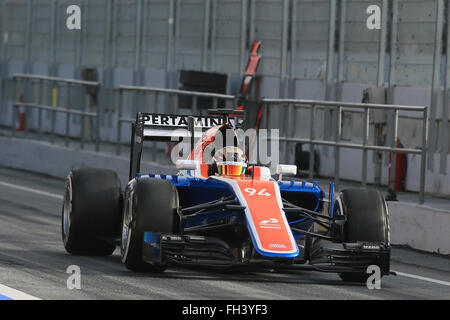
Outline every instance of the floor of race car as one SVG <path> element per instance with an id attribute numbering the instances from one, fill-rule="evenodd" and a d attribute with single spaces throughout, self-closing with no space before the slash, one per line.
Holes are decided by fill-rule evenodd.
<path id="1" fill-rule="evenodd" d="M 306 271 L 277 273 L 268 271 L 248 272 L 239 274 L 210 270 L 190 268 L 171 268 L 161 275 L 137 274 L 129 271 L 121 264 L 118 249 L 112 256 L 104 258 L 71 256 L 65 252 L 61 242 L 60 227 L 60 214 L 64 181 L 18 171 L 0 168 L 0 300 L 3 296 L 2 288 L 12 288 L 26 294 L 43 299 L 308 299 L 450 299 L 450 258 L 396 247 L 392 251 L 392 270 L 397 271 L 399 275 L 382 278 L 380 290 L 369 290 L 365 284 L 343 283 L 336 274 Z M 71 274 L 66 272 L 69 266 L 79 266 L 81 274 L 80 290 L 67 288 L 67 281 Z"/>

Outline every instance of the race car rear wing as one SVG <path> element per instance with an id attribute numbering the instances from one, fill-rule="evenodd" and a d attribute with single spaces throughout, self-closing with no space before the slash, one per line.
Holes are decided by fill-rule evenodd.
<path id="1" fill-rule="evenodd" d="M 222 124 L 222 118 L 215 116 L 197 116 L 177 115 L 157 114 L 141 113 L 143 124 L 143 130 L 142 135 L 144 140 L 163 141 L 176 141 L 182 138 L 191 137 L 192 128 L 193 129 L 195 138 L 200 138 L 203 130 Z M 177 130 L 179 129 L 185 129 L 183 130 Z"/>
<path id="2" fill-rule="evenodd" d="M 200 138 L 203 132 L 208 129 L 221 124 L 228 119 L 223 116 L 223 112 L 219 112 L 218 114 L 210 116 L 200 116 L 178 115 L 143 113 L 137 113 L 136 122 L 132 124 L 130 163 L 129 180 L 133 179 L 140 170 L 140 166 L 143 144 L 144 141 L 164 141 L 168 142 L 173 141 L 178 142 L 185 138 L 191 138 L 191 148 L 193 148 L 195 139 Z"/>

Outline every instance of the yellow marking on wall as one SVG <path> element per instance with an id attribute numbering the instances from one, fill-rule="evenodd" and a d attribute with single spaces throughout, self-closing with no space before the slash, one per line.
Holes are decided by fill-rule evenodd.
<path id="1" fill-rule="evenodd" d="M 57 88 L 53 88 L 52 91 L 52 105 L 53 107 L 57 107 L 58 95 L 58 90 Z"/>

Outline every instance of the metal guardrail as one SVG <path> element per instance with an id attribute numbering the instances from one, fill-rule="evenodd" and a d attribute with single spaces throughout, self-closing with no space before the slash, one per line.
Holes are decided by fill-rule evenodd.
<path id="1" fill-rule="evenodd" d="M 13 79 L 24 79 L 40 81 L 44 81 L 58 83 L 73 84 L 87 86 L 99 86 L 98 82 L 79 80 L 69 78 L 53 77 L 37 75 L 16 73 L 17 74 L 13 74 Z"/>
<path id="2" fill-rule="evenodd" d="M 315 145 L 329 146 L 334 147 L 334 170 L 335 184 L 337 189 L 339 188 L 340 172 L 340 148 L 347 148 L 363 150 L 362 169 L 362 184 L 366 186 L 367 180 L 367 151 L 370 150 L 382 152 L 393 152 L 391 170 L 396 173 L 396 153 L 411 154 L 419 154 L 421 157 L 419 199 L 420 204 L 424 203 L 426 156 L 428 141 L 428 107 L 424 106 L 405 106 L 377 104 L 311 100 L 283 99 L 262 99 L 261 103 L 264 104 L 266 127 L 269 128 L 270 111 L 269 107 L 274 105 L 287 107 L 285 119 L 281 119 L 278 128 L 284 127 L 284 136 L 279 137 L 279 141 L 285 142 L 285 151 L 289 142 L 298 142 L 308 144 L 311 146 L 310 150 L 313 150 Z M 398 134 L 398 123 L 399 111 L 407 111 L 420 112 L 423 114 L 422 127 L 422 145 L 420 149 L 400 148 L 396 147 L 396 141 Z M 370 109 L 388 110 L 393 112 L 393 140 L 389 142 L 390 146 L 369 145 Z M 342 126 L 342 114 L 343 108 L 356 109 L 362 109 L 364 113 L 363 134 L 363 144 L 341 142 Z M 333 109 L 337 111 L 335 114 L 335 124 L 334 141 L 330 140 L 316 139 L 314 124 L 314 113 L 317 108 L 323 108 L 327 110 Z M 290 113 L 296 107 L 310 108 L 310 130 L 308 138 L 289 137 L 288 135 L 293 132 L 289 121 L 284 120 L 290 119 Z M 314 171 L 313 166 L 315 156 L 314 152 L 309 152 L 309 178 L 313 178 Z M 392 174 L 388 185 L 394 190 L 395 174 Z M 281 121 L 284 121 L 284 125 L 281 125 Z"/>
<path id="3" fill-rule="evenodd" d="M 296 142 L 309 144 L 312 151 L 316 145 L 320 145 L 334 148 L 334 176 L 336 188 L 339 188 L 340 174 L 340 148 L 358 149 L 363 151 L 361 179 L 363 185 L 367 185 L 367 172 L 368 150 L 393 153 L 391 168 L 395 173 L 396 167 L 396 153 L 421 155 L 419 198 L 419 203 L 424 203 L 425 176 L 428 139 L 428 106 L 409 106 L 310 100 L 286 99 L 273 99 L 265 98 L 260 101 L 265 111 L 264 117 L 267 129 L 271 115 L 271 107 L 277 107 L 277 113 L 282 114 L 278 108 L 284 108 L 285 117 L 280 117 L 280 122 L 276 124 L 277 128 L 283 128 L 283 136 L 279 136 L 279 141 L 283 143 L 285 151 L 290 143 Z M 87 88 L 93 86 L 98 87 L 100 83 L 87 81 L 22 74 L 13 74 L 13 106 L 11 124 L 12 135 L 16 135 L 16 126 L 17 112 L 19 108 L 38 109 L 38 123 L 37 127 L 38 139 L 42 137 L 42 111 L 51 112 L 51 127 L 49 131 L 52 143 L 54 143 L 55 133 L 56 113 L 66 113 L 65 140 L 65 145 L 69 145 L 70 133 L 70 116 L 77 116 L 82 118 L 79 137 L 81 150 L 85 146 L 85 118 L 90 119 L 96 123 L 95 151 L 100 151 L 100 113 L 90 110 L 90 99 Z M 171 110 L 173 114 L 178 114 L 178 96 L 188 96 L 192 97 L 189 113 L 198 114 L 198 98 L 211 98 L 213 102 L 212 107 L 218 107 L 221 100 L 236 105 L 237 97 L 232 95 L 138 86 L 121 86 L 115 89 L 119 96 L 119 101 L 117 111 L 117 124 L 116 153 L 120 156 L 122 141 L 122 124 L 127 123 L 133 123 L 135 120 L 133 112 L 139 111 L 146 112 L 167 112 Z M 310 126 L 309 137 L 296 137 L 291 122 L 286 120 L 293 119 L 292 111 L 296 108 L 305 108 L 309 110 L 311 124 L 314 123 L 315 111 L 319 109 L 328 110 L 334 110 L 334 136 L 328 140 L 319 138 L 314 125 Z M 422 145 L 420 149 L 402 148 L 395 147 L 398 130 L 399 111 L 422 112 Z M 394 139 L 385 146 L 369 144 L 370 109 L 386 110 L 392 112 L 392 129 Z M 343 110 L 361 110 L 364 115 L 362 143 L 352 143 L 342 141 L 342 116 Z M 50 105 L 43 103 L 42 88 L 43 83 L 51 83 L 50 89 L 55 88 L 56 84 L 67 86 L 67 96 L 65 107 L 59 98 Z M 82 104 L 74 108 L 71 98 L 71 90 L 77 86 L 82 88 L 84 94 Z M 37 102 L 35 102 L 27 87 L 37 82 L 39 87 Z M 315 156 L 314 152 L 309 152 L 309 177 L 313 179 L 314 173 L 313 165 Z M 151 102 L 137 105 L 138 95 L 153 96 Z M 25 99 L 16 99 L 18 80 L 22 80 L 22 88 Z M 123 102 L 125 93 L 130 94 L 133 99 L 132 103 Z M 395 174 L 392 174 L 388 185 L 393 188 Z M 158 110 L 158 105 L 162 103 L 164 110 Z M 168 100 L 160 101 L 161 97 Z M 28 129 L 25 128 L 25 137 Z M 156 148 L 155 142 L 152 148 Z"/>
<path id="4" fill-rule="evenodd" d="M 53 144 L 55 139 L 56 113 L 63 113 L 66 115 L 65 138 L 65 145 L 68 146 L 70 138 L 70 121 L 71 115 L 81 117 L 81 128 L 79 137 L 80 143 L 80 148 L 84 150 L 85 138 L 85 121 L 86 117 L 95 120 L 96 126 L 95 151 L 99 151 L 100 141 L 100 126 L 98 112 L 90 112 L 90 99 L 86 89 L 89 87 L 99 87 L 99 82 L 86 81 L 56 77 L 40 76 L 29 74 L 13 74 L 13 88 L 11 128 L 12 132 L 12 136 L 15 136 L 17 131 L 15 121 L 17 118 L 17 109 L 24 108 L 25 112 L 29 109 L 38 109 L 38 122 L 37 126 L 38 140 L 41 140 L 43 131 L 42 126 L 42 111 L 45 110 L 51 113 L 51 127 L 50 132 L 51 138 L 50 140 Z M 72 91 L 76 87 L 82 87 L 84 94 L 83 100 L 78 109 L 73 106 Z M 66 107 L 61 107 L 58 94 L 55 95 L 53 90 L 58 89 L 61 85 L 67 87 L 67 92 Z M 52 100 L 52 106 L 43 103 L 43 97 L 42 90 L 44 84 L 50 84 L 47 93 L 47 101 Z M 37 83 L 38 87 L 38 93 L 37 102 L 33 102 L 34 98 L 32 92 L 32 83 Z M 21 92 L 18 99 L 16 99 L 18 80 L 22 80 Z M 26 137 L 29 132 L 26 123 L 23 129 Z"/>
<path id="5" fill-rule="evenodd" d="M 136 118 L 125 117 L 123 114 L 124 109 L 123 102 L 123 96 L 125 92 L 129 92 L 133 94 L 133 98 L 136 99 L 136 94 L 149 94 L 153 95 L 153 109 L 147 111 L 158 113 L 158 100 L 161 95 L 174 98 L 171 110 L 173 114 L 178 114 L 178 96 L 187 96 L 192 97 L 191 110 L 192 114 L 198 114 L 198 98 L 211 98 L 213 101 L 212 107 L 217 109 L 220 100 L 227 102 L 227 101 L 232 102 L 236 105 L 237 97 L 232 95 L 227 95 L 223 94 L 181 90 L 173 89 L 168 89 L 152 87 L 132 86 L 127 86 L 123 85 L 118 87 L 119 96 L 118 117 L 117 124 L 118 132 L 117 130 L 116 153 L 117 155 L 121 155 L 122 123 L 133 123 Z M 143 109 L 138 111 L 144 111 Z"/>

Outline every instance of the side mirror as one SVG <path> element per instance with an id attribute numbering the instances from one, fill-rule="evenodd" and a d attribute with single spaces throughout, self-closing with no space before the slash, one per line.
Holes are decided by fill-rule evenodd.
<path id="1" fill-rule="evenodd" d="M 182 170 L 196 170 L 199 166 L 199 161 L 197 160 L 177 160 L 176 164 L 176 168 Z"/>
<path id="2" fill-rule="evenodd" d="M 279 175 L 279 179 L 277 180 L 281 181 L 282 179 L 282 175 L 286 175 L 291 176 L 296 175 L 297 171 L 297 166 L 295 165 L 288 165 L 278 164 L 276 169 L 276 173 Z"/>

